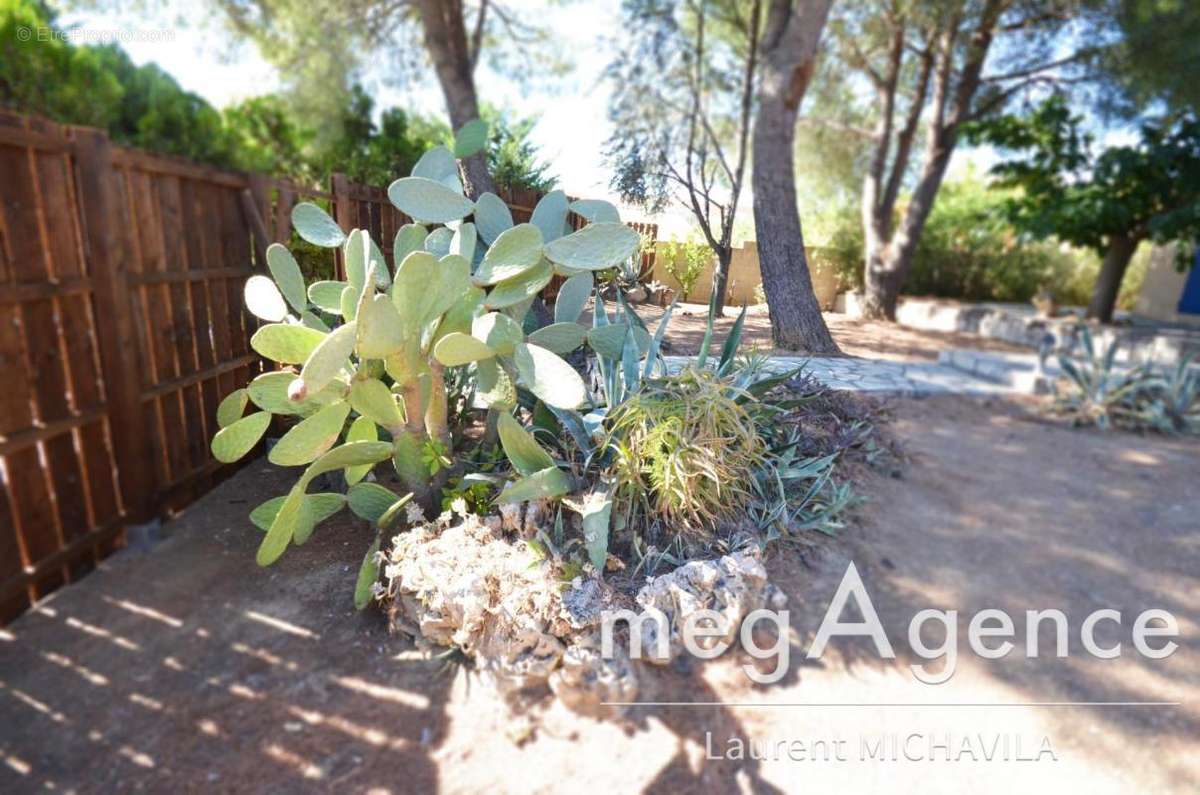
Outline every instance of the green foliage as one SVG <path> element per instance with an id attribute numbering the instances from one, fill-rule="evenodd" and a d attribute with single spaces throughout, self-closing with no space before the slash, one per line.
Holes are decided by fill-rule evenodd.
<path id="1" fill-rule="evenodd" d="M 680 297 L 685 303 L 706 268 L 711 262 L 713 257 L 712 251 L 706 243 L 701 242 L 672 239 L 659 244 L 659 256 L 663 257 L 665 270 L 680 287 Z"/>
<path id="2" fill-rule="evenodd" d="M 309 154 L 313 145 L 313 133 L 300 125 L 291 113 L 285 101 L 277 95 L 264 95 L 244 100 L 223 110 L 222 115 L 230 150 L 229 165 L 238 170 L 289 177 L 304 182 L 316 182 L 319 178 Z"/>
<path id="3" fill-rule="evenodd" d="M 4 0 L 0 5 L 0 103 L 21 112 L 39 113 L 56 121 L 105 128 L 115 141 L 141 148 L 184 156 L 204 163 L 226 164 L 229 149 L 220 114 L 195 94 L 184 91 L 173 78 L 152 63 L 139 67 L 116 45 L 77 47 L 58 35 L 60 31 L 55 24 L 55 16 L 45 4 L 28 0 Z M 21 28 L 39 35 L 18 36 Z"/>
<path id="4" fill-rule="evenodd" d="M 56 36 L 42 42 L 35 37 L 25 41 L 17 34 L 20 29 L 36 31 L 53 27 L 54 15 L 44 3 L 27 0 L 1 0 L 0 5 L 0 104 L 19 110 L 36 111 L 55 120 L 104 127 L 114 118 L 124 92 L 116 76 L 112 74 L 94 49 L 78 50 Z"/>
<path id="5" fill-rule="evenodd" d="M 972 174 L 944 183 L 916 251 L 906 290 L 912 294 L 972 301 L 1026 302 L 1045 289 L 1062 305 L 1086 305 L 1100 268 L 1099 258 L 1090 250 L 1073 247 L 1057 239 L 1037 240 L 1016 230 L 1007 218 L 1007 205 L 1016 191 L 989 184 Z M 809 250 L 810 257 L 837 270 L 842 287 L 862 289 L 863 248 L 862 225 L 856 212 L 845 212 L 829 232 L 825 244 Z M 1117 305 L 1131 309 L 1148 264 L 1148 250 L 1137 254 L 1128 273 Z"/>
<path id="6" fill-rule="evenodd" d="M 1108 91 L 1101 97 L 1105 110 L 1116 110 L 1130 116 L 1138 116 L 1147 108 L 1160 103 L 1177 110 L 1200 107 L 1200 56 L 1195 43 L 1200 40 L 1200 5 L 1176 0 L 1093 0 L 1089 4 L 1105 9 L 1110 17 L 1112 46 L 1098 51 L 1096 61 L 1108 79 Z"/>
<path id="7" fill-rule="evenodd" d="M 992 168 L 1001 185 L 1020 188 L 1006 203 L 1007 217 L 1017 227 L 1037 238 L 1055 237 L 1102 252 L 1114 237 L 1149 238 L 1156 242 L 1191 241 L 1200 236 L 1200 118 L 1189 112 L 1168 123 L 1144 123 L 1137 143 L 1096 150 L 1091 136 L 1082 130 L 1082 118 L 1071 113 L 1064 98 L 1052 97 L 1027 116 L 1005 115 L 972 127 L 972 139 L 1010 152 L 1014 157 Z"/>
<path id="8" fill-rule="evenodd" d="M 457 137 L 442 120 L 431 117 L 412 115 L 398 108 L 389 108 L 382 113 L 378 130 L 370 121 L 373 115 L 373 102 L 359 86 L 352 86 L 350 100 L 339 124 L 342 133 L 335 137 L 325 158 L 326 171 L 344 171 L 354 180 L 375 185 L 388 184 L 398 173 L 410 173 L 419 158 L 433 146 L 445 146 L 453 153 Z M 549 174 L 549 164 L 540 160 L 537 147 L 530 138 L 536 118 L 524 117 L 485 104 L 481 110 L 480 124 L 468 133 L 477 145 L 481 129 L 485 134 L 483 140 L 493 181 L 498 189 L 525 189 L 541 193 L 550 192 L 557 180 Z"/>
<path id="9" fill-rule="evenodd" d="M 437 125 L 400 108 L 385 108 L 380 115 L 378 126 L 374 121 L 374 101 L 360 85 L 353 85 L 335 123 L 338 135 L 322 138 L 313 128 L 306 129 L 304 135 L 312 143 L 307 150 L 310 158 L 309 170 L 315 179 L 324 180 L 333 172 L 345 173 L 351 180 L 372 185 L 386 185 L 398 174 L 410 172 L 423 152 L 439 141 Z"/>
<path id="10" fill-rule="evenodd" d="M 708 370 L 692 369 L 655 381 L 622 403 L 612 414 L 608 437 L 617 451 L 612 470 L 619 513 L 628 516 L 641 512 L 686 534 L 710 532 L 718 519 L 743 509 L 750 497 L 749 485 L 763 458 L 763 447 L 755 426 L 745 408 L 737 402 L 727 383 Z"/>
<path id="11" fill-rule="evenodd" d="M 183 90 L 173 78 L 154 64 L 136 66 L 118 45 L 77 46 L 55 35 L 24 41 L 16 33 L 21 27 L 34 31 L 55 29 L 55 14 L 43 3 L 32 0 L 0 0 L 0 105 L 66 123 L 101 127 L 116 142 L 226 168 L 292 178 L 304 184 L 321 184 L 334 172 L 345 173 L 352 181 L 385 186 L 398 174 L 409 173 L 423 152 L 433 146 L 453 140 L 445 123 L 393 107 L 376 114 L 373 98 L 357 83 L 327 97 L 330 117 L 315 119 L 286 95 L 259 95 L 219 111 L 198 96 Z M 485 107 L 482 121 L 469 131 L 474 146 L 483 140 L 497 187 L 526 188 L 541 192 L 552 189 L 554 181 L 530 137 L 535 120 Z M 309 258 L 299 250 L 296 257 L 304 265 Z"/>
<path id="12" fill-rule="evenodd" d="M 513 190 L 527 190 L 543 193 L 553 191 L 558 179 L 550 174 L 550 165 L 539 160 L 537 148 L 530 138 L 536 119 L 532 117 L 515 117 L 510 113 L 485 106 L 482 111 L 483 119 L 489 124 L 488 165 L 494 182 L 498 188 Z"/>
<path id="13" fill-rule="evenodd" d="M 485 481 L 468 481 L 459 477 L 443 490 L 442 511 L 448 511 L 453 510 L 456 500 L 462 500 L 462 506 L 466 512 L 481 516 L 485 515 L 492 508 L 492 489 L 489 483 Z"/>

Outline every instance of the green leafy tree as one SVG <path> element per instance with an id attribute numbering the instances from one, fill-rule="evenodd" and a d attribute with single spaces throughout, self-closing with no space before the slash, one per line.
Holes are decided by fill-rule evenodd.
<path id="1" fill-rule="evenodd" d="M 519 117 L 507 110 L 484 104 L 481 108 L 481 118 L 488 126 L 486 160 L 494 185 L 499 188 L 528 189 L 544 193 L 554 189 L 557 179 L 549 173 L 549 164 L 541 160 L 538 149 L 530 138 L 536 119 Z M 372 154 L 367 158 L 377 166 L 391 164 L 383 181 L 390 181 L 395 173 L 407 173 L 426 149 L 441 144 L 452 148 L 454 136 L 449 125 L 435 117 L 407 114 L 395 107 L 383 113 L 378 132 L 368 123 L 348 119 L 344 127 L 349 132 L 342 137 L 351 141 L 351 145 L 367 144 Z M 370 118 L 369 104 L 364 114 L 360 113 L 356 119 Z M 367 136 L 354 131 L 366 130 Z"/>
<path id="2" fill-rule="evenodd" d="M 1143 123 L 1137 143 L 1098 149 L 1092 136 L 1082 130 L 1082 118 L 1072 113 L 1063 98 L 1054 96 L 1027 116 L 1005 115 L 971 129 L 972 138 L 1007 151 L 1012 157 L 992 169 L 1002 185 L 1021 188 L 1021 192 L 1007 203 L 1008 217 L 1017 227 L 1040 239 L 1052 235 L 1103 254 L 1103 262 L 1088 309 L 1088 316 L 1110 323 L 1121 284 L 1134 252 L 1142 241 L 1189 243 L 1200 236 L 1200 119 L 1192 112 L 1169 122 Z"/>
<path id="3" fill-rule="evenodd" d="M 291 115 L 284 100 L 277 95 L 266 95 L 249 99 L 225 109 L 222 115 L 230 146 L 233 166 L 241 170 L 289 177 L 302 182 L 316 181 L 312 163 L 307 154 L 312 138 L 311 131 L 297 124 Z"/>
<path id="4" fill-rule="evenodd" d="M 558 179 L 550 173 L 550 165 L 541 159 L 537 148 L 530 138 L 536 119 L 517 117 L 510 113 L 485 106 L 482 117 L 489 125 L 488 163 L 496 186 L 512 189 L 526 189 L 544 193 L 553 190 Z"/>
<path id="5" fill-rule="evenodd" d="M 746 182 L 752 114 L 763 13 L 761 0 L 745 3 L 705 0 L 698 2 L 665 2 L 661 0 L 629 0 L 623 4 L 623 18 L 631 34 L 628 46 L 617 54 L 608 71 L 614 90 L 608 114 L 616 129 L 609 139 L 607 156 L 615 171 L 611 185 L 625 200 L 658 210 L 673 200 L 691 212 L 717 260 L 712 280 L 717 314 L 723 312 L 733 248 L 732 238 L 740 196 Z"/>
<path id="6" fill-rule="evenodd" d="M 399 174 L 409 173 L 422 153 L 437 144 L 453 140 L 448 124 L 389 107 L 376 117 L 373 100 L 360 85 L 353 85 L 336 112 L 335 136 L 325 136 L 281 94 L 251 98 L 219 112 L 198 96 L 182 89 L 172 77 L 154 64 L 136 66 L 122 49 L 113 45 L 80 47 L 59 36 L 37 35 L 24 42 L 17 30 L 55 31 L 55 15 L 43 4 L 26 0 L 0 0 L 0 101 L 7 107 L 66 123 L 102 127 L 116 142 L 224 167 L 288 177 L 310 184 L 321 184 L 335 170 L 366 184 L 387 185 Z M 487 158 L 499 184 L 547 191 L 554 184 L 529 137 L 534 121 L 485 107 L 484 117 L 492 123 Z"/>
<path id="7" fill-rule="evenodd" d="M 368 66 L 383 66 L 401 80 L 430 66 L 441 87 L 451 127 L 456 131 L 482 115 L 474 74 L 484 56 L 492 66 L 517 76 L 538 73 L 533 65 L 555 65 L 553 36 L 539 26 L 522 21 L 508 4 L 491 0 L 448 2 L 441 0 L 367 0 L 349 3 L 318 0 L 298 4 L 289 0 L 210 0 L 210 5 L 218 8 L 237 34 L 256 44 L 265 58 L 279 69 L 297 106 L 322 120 L 318 139 L 331 140 L 338 138 L 336 114 L 352 93 L 353 84 Z M 495 189 L 485 151 L 462 161 L 467 191 L 472 197 Z"/>
<path id="8" fill-rule="evenodd" d="M 387 185 L 396 175 L 410 172 L 424 151 L 441 142 L 444 126 L 413 116 L 398 107 L 383 110 L 377 126 L 374 120 L 374 102 L 361 86 L 354 85 L 348 102 L 340 112 L 339 135 L 313 154 L 321 179 L 333 172 L 345 172 L 352 180 L 374 185 Z"/>
<path id="9" fill-rule="evenodd" d="M 897 300 L 909 277 L 919 243 L 965 125 L 1001 113 L 1012 102 L 1050 84 L 1082 80 L 1097 51 L 1108 42 L 1096 38 L 1098 12 L 1074 0 L 869 0 L 837 5 L 831 22 L 830 53 L 842 67 L 828 73 L 869 89 L 809 116 L 812 122 L 866 142 L 860 202 L 865 244 L 865 313 L 876 318 L 894 318 Z"/>
<path id="10" fill-rule="evenodd" d="M 183 90 L 175 80 L 155 65 L 136 66 L 124 51 L 114 45 L 76 47 L 59 35 L 54 15 L 44 4 L 27 0 L 0 0 L 0 103 L 21 112 L 38 114 L 65 123 L 93 126 L 105 129 L 115 141 L 149 150 L 184 156 L 202 162 L 223 165 L 229 163 L 229 149 L 220 114 L 199 96 Z M 23 29 L 30 33 L 17 35 Z"/>
<path id="11" fill-rule="evenodd" d="M 114 140 L 149 150 L 179 155 L 205 163 L 226 164 L 230 162 L 229 147 L 220 113 L 201 97 L 182 88 L 175 79 L 155 64 L 135 65 L 126 53 L 115 44 L 91 48 L 92 54 L 123 88 L 123 95 L 107 128 Z"/>
<path id="12" fill-rule="evenodd" d="M 667 273 L 680 287 L 680 298 L 686 302 L 703 272 L 712 259 L 712 252 L 705 243 L 688 240 L 671 239 L 659 245 Z"/>
<path id="13" fill-rule="evenodd" d="M 1200 4 L 1175 0 L 1090 0 L 1089 4 L 1102 9 L 1109 22 L 1108 38 L 1112 40 L 1112 45 L 1098 52 L 1096 62 L 1107 79 L 1106 91 L 1099 97 L 1102 109 L 1131 117 L 1139 115 L 1148 107 L 1160 102 L 1177 111 L 1200 106 Z"/>
<path id="14" fill-rule="evenodd" d="M 44 3 L 27 0 L 0 0 L 0 104 L 19 111 L 39 113 L 54 120 L 107 128 L 120 104 L 124 92 L 116 76 L 109 72 L 93 50 L 76 48 L 60 38 L 32 35 L 17 35 L 19 31 L 55 30 L 54 15 Z"/>

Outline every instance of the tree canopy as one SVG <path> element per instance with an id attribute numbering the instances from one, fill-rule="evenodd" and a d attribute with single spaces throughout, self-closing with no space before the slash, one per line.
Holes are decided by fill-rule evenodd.
<path id="1" fill-rule="evenodd" d="M 1192 242 L 1200 236 L 1200 120 L 1195 113 L 1175 114 L 1170 120 L 1142 123 L 1135 142 L 1098 148 L 1094 136 L 1083 129 L 1083 118 L 1071 112 L 1064 97 L 1054 96 L 1027 115 L 1005 115 L 975 126 L 969 131 L 975 141 L 991 144 L 1010 156 L 991 171 L 1002 185 L 1021 189 L 1005 203 L 1008 221 L 1037 238 L 1055 237 L 1104 253 L 1105 261 L 1088 314 L 1109 322 L 1124 272 L 1138 244 L 1146 239 L 1159 243 L 1181 241 L 1180 256 L 1185 262 Z"/>
<path id="2" fill-rule="evenodd" d="M 1052 97 L 1027 116 L 1005 115 L 976 126 L 971 134 L 973 140 L 995 146 L 1010 156 L 991 170 L 1001 185 L 1022 189 L 1007 201 L 1009 221 L 1040 239 L 1054 235 L 1075 244 L 1103 251 L 1113 235 L 1128 235 L 1164 243 L 1179 240 L 1189 241 L 1200 235 L 1200 119 L 1191 113 L 1168 124 L 1149 122 L 1141 124 L 1136 142 L 1099 148 L 1093 135 L 1083 130 L 1083 118 L 1071 112 L 1063 97 Z"/>
<path id="3" fill-rule="evenodd" d="M 1148 110 L 1174 112 L 1200 109 L 1200 4 L 1178 0 L 1090 0 L 1089 5 L 1095 7 L 1107 23 L 1109 46 L 1097 51 L 1094 61 L 1106 78 L 1099 104 L 1103 110 L 1128 117 L 1142 116 Z"/>

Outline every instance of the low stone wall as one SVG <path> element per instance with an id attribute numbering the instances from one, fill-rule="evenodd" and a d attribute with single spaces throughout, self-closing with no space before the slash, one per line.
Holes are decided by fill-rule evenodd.
<path id="1" fill-rule="evenodd" d="M 905 298 L 897 307 L 897 322 L 915 328 L 939 331 L 971 333 L 1020 345 L 1036 348 L 1046 334 L 1065 321 L 1038 317 L 1032 307 L 1012 304 L 970 304 L 929 299 Z"/>
<path id="2" fill-rule="evenodd" d="M 936 331 L 970 333 L 1036 349 L 1049 334 L 1054 338 L 1053 347 L 1060 350 L 1070 348 L 1075 336 L 1074 330 L 1081 320 L 1075 315 L 1050 319 L 1038 316 L 1032 306 L 1021 304 L 986 303 L 975 304 L 928 298 L 903 298 L 897 308 L 897 322 L 913 328 Z M 1152 364 L 1163 367 L 1173 367 L 1183 359 L 1200 351 L 1200 330 L 1150 324 L 1094 328 L 1093 336 L 1098 347 L 1105 348 L 1115 341 L 1119 342 L 1117 361 L 1129 364 Z M 852 310 L 856 303 L 852 297 L 845 302 L 846 310 Z"/>

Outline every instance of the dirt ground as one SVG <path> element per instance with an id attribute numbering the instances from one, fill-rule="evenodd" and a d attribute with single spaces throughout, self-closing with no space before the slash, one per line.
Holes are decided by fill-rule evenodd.
<path id="1" fill-rule="evenodd" d="M 773 580 L 790 596 L 790 674 L 777 686 L 753 687 L 740 670 L 740 653 L 659 672 L 643 671 L 640 700 L 720 704 L 635 707 L 626 725 L 579 719 L 555 704 L 542 710 L 534 734 L 484 684 L 461 669 L 423 660 L 404 640 L 387 636 L 381 614 L 351 609 L 354 573 L 368 540 L 365 528 L 349 519 L 332 521 L 266 571 L 253 563 L 259 534 L 245 517 L 251 506 L 286 489 L 290 475 L 257 461 L 167 525 L 168 539 L 147 554 L 121 553 L 84 580 L 60 591 L 0 633 L 0 792 L 68 791 L 375 792 L 620 792 L 983 791 L 1194 792 L 1200 785 L 1200 664 L 1195 641 L 1200 624 L 1199 446 L 1188 443 L 1074 431 L 1041 423 L 1018 403 L 933 398 L 895 403 L 895 429 L 912 459 L 901 479 L 872 475 L 858 485 L 868 500 L 838 537 L 806 548 L 778 547 L 768 565 Z M 978 660 L 961 640 L 956 676 L 939 687 L 919 683 L 909 669 L 908 621 L 924 607 L 958 609 L 962 636 L 969 616 L 985 607 L 1005 608 L 1017 618 L 1016 651 L 1004 660 Z M 850 560 L 862 577 L 899 659 L 881 659 L 864 638 L 837 640 L 820 660 L 803 659 L 826 607 Z M 1134 616 L 1148 607 L 1163 607 L 1178 617 L 1182 646 L 1167 660 L 1151 661 L 1133 652 L 1129 632 Z M 1023 610 L 1059 607 L 1070 617 L 1070 657 L 1025 659 Z M 1099 642 L 1123 641 L 1122 657 L 1101 661 L 1081 654 L 1079 624 L 1099 606 L 1120 609 L 1124 625 L 1100 624 Z M 730 740 L 804 743 L 812 759 L 729 760 Z M 1095 701 L 1181 701 L 1178 707 L 1063 706 Z M 999 742 L 992 761 L 961 756 L 963 741 L 979 751 Z M 882 738 L 901 750 L 862 758 Z M 1048 626 L 1040 642 L 1053 649 Z"/>
<path id="2" fill-rule="evenodd" d="M 914 361 L 935 361 L 942 350 L 957 348 L 969 348 L 998 351 L 1028 351 L 1006 343 L 970 334 L 918 330 L 895 324 L 870 321 L 827 312 L 823 318 L 842 351 L 847 356 Z M 679 304 L 673 314 L 667 336 L 670 346 L 669 354 L 694 354 L 698 352 L 706 327 L 708 306 L 697 304 Z M 772 348 L 770 319 L 764 306 L 748 307 L 743 327 L 742 350 L 796 356 L 796 352 Z M 713 349 L 719 351 L 740 310 L 730 307 L 715 325 Z M 659 308 L 641 304 L 636 310 L 652 330 L 664 311 Z"/>

